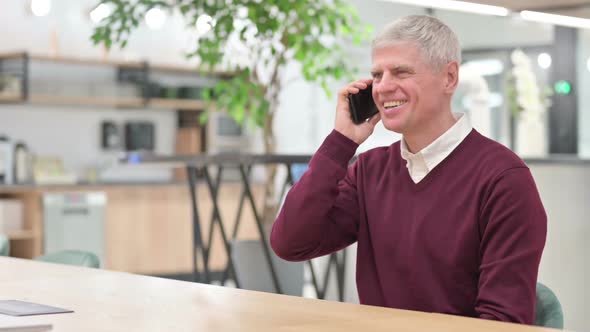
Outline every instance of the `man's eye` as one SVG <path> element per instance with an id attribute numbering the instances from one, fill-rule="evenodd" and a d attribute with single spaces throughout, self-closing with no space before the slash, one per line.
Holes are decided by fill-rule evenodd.
<path id="1" fill-rule="evenodd" d="M 383 73 L 373 73 L 372 75 L 373 79 L 377 79 L 381 78 L 382 74 Z"/>

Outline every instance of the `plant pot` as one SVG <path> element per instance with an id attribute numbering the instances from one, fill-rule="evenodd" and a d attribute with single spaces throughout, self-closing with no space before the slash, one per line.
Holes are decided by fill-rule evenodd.
<path id="1" fill-rule="evenodd" d="M 521 158 L 539 158 L 546 157 L 548 153 L 548 135 L 546 123 L 543 116 L 524 116 L 520 114 L 517 119 L 516 128 L 515 151 Z"/>

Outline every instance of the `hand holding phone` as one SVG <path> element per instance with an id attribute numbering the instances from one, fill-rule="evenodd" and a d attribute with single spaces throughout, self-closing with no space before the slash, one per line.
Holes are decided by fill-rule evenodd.
<path id="1" fill-rule="evenodd" d="M 378 109 L 373 99 L 372 94 L 372 83 L 365 89 L 359 89 L 359 92 L 356 94 L 349 94 L 348 98 L 349 100 L 349 107 L 352 119 L 354 123 L 358 125 L 363 123 L 374 115 L 378 113 Z"/>
<path id="2" fill-rule="evenodd" d="M 371 89 L 372 79 L 361 79 L 351 82 L 342 88 L 338 93 L 336 112 L 335 130 L 348 138 L 358 144 L 362 144 L 373 132 L 376 125 L 381 119 L 376 106 L 374 106 Z"/>

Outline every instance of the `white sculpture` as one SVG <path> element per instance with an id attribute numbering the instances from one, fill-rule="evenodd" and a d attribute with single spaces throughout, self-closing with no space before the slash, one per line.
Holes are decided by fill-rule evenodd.
<path id="1" fill-rule="evenodd" d="M 517 154 L 522 157 L 543 157 L 547 155 L 547 148 L 546 109 L 534 74 L 531 67 L 531 62 L 528 56 L 518 49 L 512 52 L 511 57 L 513 65 L 512 73 L 514 80 L 516 95 L 516 103 L 520 111 L 516 117 L 517 118 L 515 145 L 514 149 Z"/>

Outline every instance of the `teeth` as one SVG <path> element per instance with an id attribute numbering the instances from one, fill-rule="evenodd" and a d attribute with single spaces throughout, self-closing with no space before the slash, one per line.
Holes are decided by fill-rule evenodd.
<path id="1" fill-rule="evenodd" d="M 408 101 L 406 100 L 402 100 L 398 101 L 392 101 L 386 102 L 384 103 L 384 107 L 388 108 L 391 107 L 397 107 L 402 105 L 406 103 Z"/>

